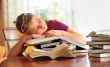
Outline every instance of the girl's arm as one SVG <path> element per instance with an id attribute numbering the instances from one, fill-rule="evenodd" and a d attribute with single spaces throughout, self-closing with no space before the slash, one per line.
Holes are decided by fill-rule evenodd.
<path id="1" fill-rule="evenodd" d="M 74 31 L 69 28 L 68 29 L 67 31 L 63 31 L 63 35 L 68 37 L 80 43 L 85 45 L 86 43 L 86 41 L 84 37 L 78 33 Z"/>
<path id="2" fill-rule="evenodd" d="M 86 44 L 86 42 L 83 36 L 72 30 L 68 28 L 68 30 L 67 31 L 59 30 L 51 30 L 46 32 L 45 35 L 46 37 L 57 36 L 62 35 L 70 38 L 74 40 L 79 43 L 84 44 Z"/>
<path id="3" fill-rule="evenodd" d="M 24 43 L 27 42 L 25 41 L 32 38 L 32 35 L 23 35 L 20 39 L 10 50 L 8 54 L 8 57 L 17 56 L 22 48 Z"/>

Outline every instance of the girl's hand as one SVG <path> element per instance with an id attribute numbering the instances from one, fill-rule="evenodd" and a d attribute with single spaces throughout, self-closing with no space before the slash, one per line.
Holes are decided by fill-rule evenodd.
<path id="1" fill-rule="evenodd" d="M 40 38 L 44 38 L 44 35 L 40 34 L 32 34 L 33 38 L 35 39 Z"/>
<path id="2" fill-rule="evenodd" d="M 38 34 L 24 34 L 21 39 L 24 41 L 26 41 L 26 40 L 34 38 L 35 39 L 40 38 L 44 38 L 44 35 Z"/>
<path id="3" fill-rule="evenodd" d="M 51 31 L 47 31 L 45 34 L 45 37 L 58 36 L 63 35 L 63 31 L 59 30 L 49 30 Z"/>

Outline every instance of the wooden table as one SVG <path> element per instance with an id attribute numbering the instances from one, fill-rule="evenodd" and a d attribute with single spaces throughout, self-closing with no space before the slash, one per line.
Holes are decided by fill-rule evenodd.
<path id="1" fill-rule="evenodd" d="M 84 56 L 79 56 L 74 58 L 68 59 L 64 59 L 50 60 L 44 60 L 34 61 L 30 61 L 23 57 L 15 57 L 9 58 L 3 62 L 2 61 L 1 67 L 110 67 L 110 57 L 108 58 L 103 58 L 103 61 L 99 60 L 102 58 L 96 58 L 90 57 L 90 58 L 86 55 Z M 109 59 L 105 61 L 104 59 Z"/>
<path id="2" fill-rule="evenodd" d="M 52 60 L 48 60 L 42 61 L 44 60 L 36 61 L 30 61 L 25 58 L 22 56 L 18 56 L 9 58 L 3 62 L 2 62 L 0 66 L 3 67 L 110 67 L 110 57 L 108 58 L 98 58 L 88 57 L 87 53 L 86 55 L 81 55 L 74 58 L 68 59 L 62 59 Z M 12 28 L 9 28 L 5 30 L 5 35 L 7 40 L 12 41 L 17 39 L 15 38 L 19 38 L 19 35 L 21 37 L 22 36 L 17 30 Z M 16 33 L 17 32 L 19 33 Z"/>

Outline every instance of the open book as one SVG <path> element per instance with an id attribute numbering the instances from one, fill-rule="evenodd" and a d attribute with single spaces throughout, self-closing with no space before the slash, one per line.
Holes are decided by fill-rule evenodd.
<path id="1" fill-rule="evenodd" d="M 75 57 L 75 56 L 72 50 L 72 46 L 71 48 L 68 44 L 60 44 L 62 45 L 58 45 L 50 51 L 46 51 L 39 49 L 31 47 L 33 48 L 29 49 L 31 48 L 26 49 L 23 53 L 24 56 L 30 60 L 33 60 L 38 59 L 36 60 L 40 59 L 44 59 L 45 57 L 49 59 L 55 59 L 59 57 Z"/>
<path id="2" fill-rule="evenodd" d="M 86 47 L 86 45 L 81 44 L 77 42 L 70 38 L 63 36 L 55 36 L 46 38 L 35 39 L 31 39 L 26 41 L 26 44 L 28 44 L 24 46 L 28 46 L 30 43 L 30 45 L 34 45 L 42 43 L 49 42 L 57 40 L 61 39 L 59 40 L 64 40 L 70 43 L 85 49 L 88 49 L 88 47 Z"/>

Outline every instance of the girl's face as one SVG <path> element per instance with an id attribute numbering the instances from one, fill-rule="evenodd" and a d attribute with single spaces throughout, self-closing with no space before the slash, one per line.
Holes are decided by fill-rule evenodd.
<path id="1" fill-rule="evenodd" d="M 33 34 L 42 34 L 47 30 L 47 26 L 45 21 L 35 16 L 33 16 L 30 24 L 28 25 L 30 25 L 28 31 Z"/>

